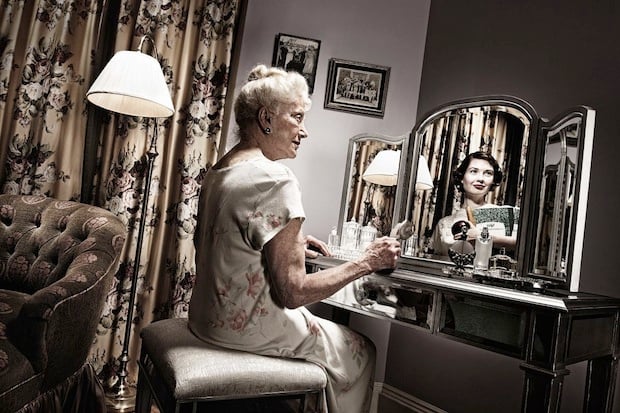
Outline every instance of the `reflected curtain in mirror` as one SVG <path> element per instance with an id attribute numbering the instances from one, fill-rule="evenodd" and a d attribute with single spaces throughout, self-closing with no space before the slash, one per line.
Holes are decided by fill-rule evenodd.
<path id="1" fill-rule="evenodd" d="M 525 167 L 525 158 L 527 151 L 527 137 L 529 129 L 521 120 L 506 112 L 482 107 L 476 107 L 460 111 L 450 112 L 436 119 L 423 128 L 417 137 L 420 143 L 420 155 L 427 159 L 434 186 L 432 191 L 415 191 L 409 209 L 417 241 L 414 251 L 420 256 L 426 255 L 432 247 L 429 243 L 433 230 L 439 219 L 452 213 L 460 208 L 462 195 L 452 181 L 452 173 L 469 153 L 477 151 L 487 152 L 497 160 L 504 174 L 504 178 L 498 187 L 487 196 L 487 202 L 499 205 L 519 205 L 523 196 L 521 183 L 524 179 Z"/>

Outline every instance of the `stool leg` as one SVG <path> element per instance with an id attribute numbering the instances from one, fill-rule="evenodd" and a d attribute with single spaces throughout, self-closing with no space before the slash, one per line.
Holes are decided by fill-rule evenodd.
<path id="1" fill-rule="evenodd" d="M 135 409 L 135 413 L 150 413 L 151 409 L 152 401 L 152 394 L 150 390 L 149 386 L 145 377 L 143 377 L 144 373 L 139 371 L 138 376 L 137 390 L 136 397 Z"/>
<path id="2" fill-rule="evenodd" d="M 306 395 L 304 394 L 302 394 L 300 398 L 299 405 L 299 413 L 304 413 L 306 409 L 305 410 L 306 402 Z"/>

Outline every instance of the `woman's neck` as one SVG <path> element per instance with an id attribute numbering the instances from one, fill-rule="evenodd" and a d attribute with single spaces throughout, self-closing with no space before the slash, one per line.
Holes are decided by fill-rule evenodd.
<path id="1" fill-rule="evenodd" d="M 464 208 L 470 208 L 475 209 L 483 206 L 487 204 L 484 197 L 478 199 L 466 198 L 465 199 L 462 206 Z"/>
<path id="2" fill-rule="evenodd" d="M 261 149 L 257 146 L 249 142 L 245 141 L 241 141 L 236 145 L 218 161 L 214 168 L 217 169 L 234 165 L 234 164 L 248 160 L 257 158 L 263 156 Z"/>

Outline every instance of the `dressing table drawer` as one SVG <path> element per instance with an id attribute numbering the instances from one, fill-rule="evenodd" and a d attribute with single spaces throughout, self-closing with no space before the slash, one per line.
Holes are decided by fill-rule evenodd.
<path id="1" fill-rule="evenodd" d="M 323 302 L 332 306 L 375 317 L 387 319 L 396 322 L 433 331 L 436 326 L 436 310 L 438 293 L 436 289 L 410 283 L 402 283 L 381 275 L 372 274 L 360 278 L 348 284 Z M 338 264 L 337 260 L 325 258 L 306 261 L 306 273 L 311 274 Z"/>
<path id="2" fill-rule="evenodd" d="M 382 311 L 385 316 L 398 321 L 426 329 L 432 330 L 434 326 L 437 290 L 411 285 L 405 285 L 391 281 L 379 275 L 371 275 L 362 278 L 356 282 L 356 289 L 355 293 L 358 303 L 368 311 Z"/>
<path id="3" fill-rule="evenodd" d="M 486 299 L 482 300 L 474 297 L 445 292 L 441 294 L 442 308 L 438 333 L 446 335 L 463 342 L 497 352 L 521 358 L 525 353 L 530 312 L 528 308 L 505 302 L 498 302 Z"/>

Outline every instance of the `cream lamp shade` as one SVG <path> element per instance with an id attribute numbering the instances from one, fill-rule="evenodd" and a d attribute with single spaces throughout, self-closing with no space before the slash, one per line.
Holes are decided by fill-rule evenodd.
<path id="1" fill-rule="evenodd" d="M 383 150 L 376 154 L 376 155 L 362 175 L 363 180 L 367 181 L 367 182 L 384 186 L 392 186 L 396 185 L 397 181 L 401 151 L 399 150 Z"/>
<path id="2" fill-rule="evenodd" d="M 426 160 L 424 156 L 420 155 L 418 163 L 415 188 L 417 190 L 429 190 L 433 188 L 433 181 L 431 177 L 429 168 Z"/>
<path id="3" fill-rule="evenodd" d="M 109 61 L 86 94 L 87 99 L 94 104 L 108 110 L 127 115 L 155 118 L 171 116 L 174 112 L 171 96 L 159 62 L 153 57 L 140 51 L 119 51 Z"/>

